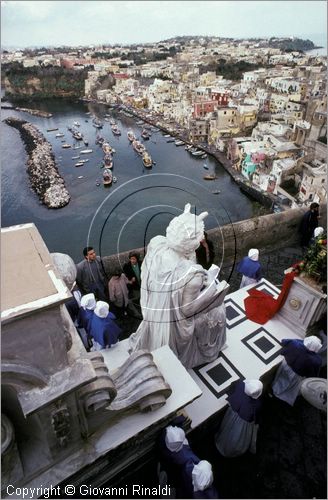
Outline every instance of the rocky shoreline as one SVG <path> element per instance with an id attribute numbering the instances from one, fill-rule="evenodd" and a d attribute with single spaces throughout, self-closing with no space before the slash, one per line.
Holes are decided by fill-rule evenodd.
<path id="1" fill-rule="evenodd" d="M 34 109 L 22 107 L 16 107 L 11 105 L 1 104 L 1 108 L 4 109 L 9 109 L 24 112 L 40 117 L 47 118 L 49 118 L 53 116 L 52 113 L 47 112 L 45 111 Z"/>
<path id="2" fill-rule="evenodd" d="M 64 180 L 59 173 L 51 146 L 40 131 L 33 125 L 26 121 L 11 117 L 8 117 L 3 121 L 8 125 L 18 129 L 24 142 L 29 158 L 27 162 L 27 170 L 33 190 L 36 192 L 41 202 L 49 208 L 61 208 L 68 204 L 70 200 L 70 195 L 65 186 Z"/>

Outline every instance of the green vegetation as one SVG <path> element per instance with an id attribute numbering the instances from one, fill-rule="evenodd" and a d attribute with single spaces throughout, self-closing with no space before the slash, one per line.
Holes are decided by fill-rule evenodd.
<path id="1" fill-rule="evenodd" d="M 214 61 L 206 65 L 200 66 L 200 75 L 209 71 L 215 71 L 217 75 L 221 75 L 225 78 L 231 80 L 236 81 L 241 79 L 244 72 L 255 70 L 261 67 L 264 67 L 263 64 L 254 64 L 244 61 L 228 62 L 222 58 L 216 62 Z"/>
<path id="2" fill-rule="evenodd" d="M 20 63 L 14 63 L 4 67 L 3 70 L 2 78 L 6 77 L 9 82 L 6 89 L 6 96 L 14 100 L 21 100 L 27 97 L 30 99 L 41 99 L 57 97 L 71 97 L 78 98 L 84 96 L 84 82 L 87 75 L 87 69 L 80 70 L 68 69 L 56 66 L 24 68 Z"/>
<path id="3" fill-rule="evenodd" d="M 273 48 L 278 48 L 286 52 L 311 50 L 315 48 L 314 44 L 310 39 L 305 40 L 297 38 L 290 39 L 290 38 L 277 39 L 275 38 L 270 38 L 268 45 Z"/>

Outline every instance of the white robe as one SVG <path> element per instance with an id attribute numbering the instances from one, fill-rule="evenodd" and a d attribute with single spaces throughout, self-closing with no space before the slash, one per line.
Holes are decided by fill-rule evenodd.
<path id="1" fill-rule="evenodd" d="M 217 358 L 226 338 L 225 306 L 222 301 L 228 288 L 225 281 L 218 285 L 213 282 L 208 286 L 204 288 L 204 281 L 208 273 L 203 268 L 187 258 L 182 256 L 167 246 L 166 237 L 158 236 L 151 240 L 141 270 L 141 297 L 140 302 L 143 316 L 143 320 L 138 329 L 129 339 L 131 350 L 144 349 L 151 351 L 164 345 L 169 345 L 182 363 L 187 368 L 210 362 Z"/>

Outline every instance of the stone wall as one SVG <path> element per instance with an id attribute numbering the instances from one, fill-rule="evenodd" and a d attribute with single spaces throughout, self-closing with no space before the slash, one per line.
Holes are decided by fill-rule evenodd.
<path id="1" fill-rule="evenodd" d="M 279 213 L 275 213 L 257 217 L 216 228 L 208 231 L 208 236 L 213 242 L 216 255 L 216 263 L 221 266 L 225 266 L 247 254 L 250 248 L 258 248 L 262 254 L 272 252 L 284 248 L 298 245 L 300 236 L 298 230 L 302 216 L 309 209 L 305 208 L 298 208 Z M 128 256 L 129 252 L 124 252 L 119 254 L 103 257 L 106 271 L 111 276 L 115 271 L 122 268 L 124 263 L 128 261 Z M 320 225 L 326 229 L 327 225 L 327 205 L 321 207 L 321 214 Z M 144 248 L 137 249 L 143 258 L 144 252 Z"/>

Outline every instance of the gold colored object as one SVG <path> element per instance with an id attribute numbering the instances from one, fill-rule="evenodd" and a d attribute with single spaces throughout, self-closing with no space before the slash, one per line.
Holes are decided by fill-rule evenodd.
<path id="1" fill-rule="evenodd" d="M 300 300 L 299 299 L 294 297 L 289 300 L 289 304 L 292 309 L 297 310 L 301 307 L 302 304 Z"/>

